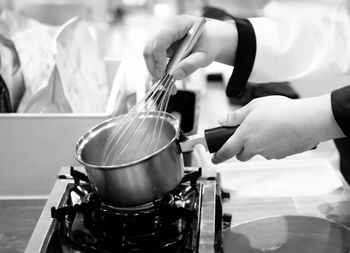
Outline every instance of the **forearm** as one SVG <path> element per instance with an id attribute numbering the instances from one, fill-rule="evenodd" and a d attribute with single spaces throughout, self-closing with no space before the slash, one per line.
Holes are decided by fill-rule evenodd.
<path id="1" fill-rule="evenodd" d="M 302 14 L 298 15 L 294 12 L 303 11 L 304 5 L 300 6 L 290 11 L 289 15 L 249 19 L 253 26 L 257 41 L 257 49 L 256 56 L 250 79 L 251 81 L 258 82 L 283 81 L 295 79 L 310 75 L 350 75 L 350 18 L 345 8 L 338 8 L 329 6 L 328 11 L 319 12 L 313 16 Z"/>
<path id="2" fill-rule="evenodd" d="M 308 117 L 304 120 L 312 122 L 311 126 L 315 126 L 310 129 L 304 131 L 314 131 L 314 135 L 317 142 L 321 142 L 329 140 L 334 139 L 345 137 L 345 135 L 336 120 L 333 111 L 333 103 L 331 99 L 331 94 L 327 94 L 321 96 L 303 99 L 306 103 L 303 107 L 310 112 Z"/>
<path id="3" fill-rule="evenodd" d="M 329 15 L 324 13 L 314 17 L 308 17 L 306 16 L 293 18 L 292 16 L 274 17 L 250 18 L 241 28 L 238 32 L 238 38 L 237 55 L 241 53 L 245 54 L 244 61 L 253 63 L 241 66 L 241 61 L 235 58 L 235 69 L 237 65 L 240 70 L 234 70 L 228 84 L 227 91 L 227 96 L 235 96 L 239 94 L 248 80 L 255 82 L 267 82 L 288 81 L 311 75 L 323 76 L 328 75 L 338 76 L 345 75 L 350 75 L 350 19 L 348 14 L 344 9 L 329 9 Z M 243 48 L 239 45 L 245 45 Z"/>

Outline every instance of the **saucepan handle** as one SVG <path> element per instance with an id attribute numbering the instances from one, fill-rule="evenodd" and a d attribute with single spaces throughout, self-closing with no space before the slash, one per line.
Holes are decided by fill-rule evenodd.
<path id="1" fill-rule="evenodd" d="M 193 151 L 194 147 L 198 144 L 202 144 L 210 153 L 214 153 L 218 151 L 227 140 L 231 137 L 238 127 L 238 126 L 231 127 L 222 126 L 204 130 L 204 135 L 200 134 L 188 136 L 182 136 L 179 138 L 180 152 L 184 153 Z"/>
<path id="2" fill-rule="evenodd" d="M 219 126 L 221 127 L 217 127 L 205 130 L 204 133 L 208 148 L 209 153 L 214 153 L 218 151 L 223 145 L 234 133 L 238 127 L 238 126 L 231 127 L 223 126 Z"/>

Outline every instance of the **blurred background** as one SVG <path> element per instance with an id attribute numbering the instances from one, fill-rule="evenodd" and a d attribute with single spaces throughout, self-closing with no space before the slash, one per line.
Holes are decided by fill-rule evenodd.
<path id="1" fill-rule="evenodd" d="M 145 34 L 158 24 L 158 20 L 169 16 L 186 13 L 200 15 L 205 11 L 208 6 L 212 7 L 219 8 L 237 17 L 248 17 L 263 16 L 272 11 L 279 12 L 275 7 L 281 4 L 286 6 L 300 2 L 303 4 L 310 2 L 329 4 L 333 4 L 344 1 L 340 0 L 280 0 L 276 1 L 266 0 L 195 0 L 188 1 L 184 0 L 69 0 L 27 0 L 23 1 L 19 0 L 0 0 L 0 9 L 7 9 L 28 17 L 33 18 L 43 23 L 51 25 L 61 25 L 70 18 L 76 16 L 80 16 L 89 21 L 99 28 L 101 33 L 106 26 L 118 26 L 118 29 L 127 28 L 128 31 L 123 30 L 123 36 L 116 35 L 108 41 L 113 47 L 106 48 L 102 46 L 103 54 L 111 56 L 120 55 L 121 48 L 123 41 L 117 41 L 117 37 L 125 42 L 127 33 L 132 31 L 138 37 L 129 39 L 134 42 L 136 38 L 141 44 Z M 308 13 L 310 14 L 313 10 L 309 8 Z M 127 43 L 131 48 L 134 44 Z M 112 51 L 114 47 L 115 51 Z"/>
<path id="2" fill-rule="evenodd" d="M 91 23 L 96 33 L 96 37 L 99 41 L 101 52 L 104 57 L 111 57 L 124 58 L 126 54 L 129 60 L 134 56 L 139 56 L 148 33 L 155 29 L 160 24 L 162 19 L 175 15 L 186 13 L 198 15 L 202 15 L 211 7 L 217 8 L 237 17 L 250 17 L 274 15 L 293 15 L 293 9 L 289 8 L 301 4 L 301 8 L 296 10 L 294 14 L 301 15 L 300 10 L 304 10 L 306 16 L 322 11 L 321 5 L 333 5 L 347 1 L 341 0 L 229 0 L 192 0 L 188 1 L 184 0 L 69 0 L 0 0 L 0 9 L 7 9 L 22 15 L 33 18 L 43 23 L 51 25 L 61 25 L 70 18 L 76 16 L 80 16 Z M 218 19 L 222 13 L 214 13 Z M 310 8 L 305 8 L 305 6 L 310 6 Z M 316 6 L 312 6 L 314 2 Z"/>
<path id="3" fill-rule="evenodd" d="M 23 1 L 17 0 L 0 0 L 0 8 L 10 10 L 25 16 L 33 18 L 43 23 L 51 25 L 61 25 L 70 18 L 76 16 L 80 16 L 94 25 L 98 34 L 99 43 L 103 56 L 123 58 L 127 54 L 129 59 L 133 55 L 139 55 L 139 51 L 147 36 L 146 36 L 151 30 L 155 29 L 161 19 L 174 15 L 186 13 L 201 15 L 207 6 L 215 6 L 229 12 L 233 15 L 241 17 L 249 17 L 263 15 L 263 10 L 270 0 L 248 0 L 242 1 L 218 0 L 214 1 L 206 0 L 193 0 L 189 1 L 183 0 L 70 0 L 27 0 Z M 111 34 L 111 29 L 115 28 Z"/>

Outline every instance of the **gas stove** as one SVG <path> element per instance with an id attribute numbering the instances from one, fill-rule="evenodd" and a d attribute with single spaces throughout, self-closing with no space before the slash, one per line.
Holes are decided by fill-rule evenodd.
<path id="1" fill-rule="evenodd" d="M 187 253 L 191 252 L 210 253 L 224 252 L 221 233 L 223 226 L 229 226 L 230 217 L 222 214 L 222 198 L 227 196 L 220 188 L 220 175 L 215 173 L 209 177 L 202 176 L 202 168 L 186 167 L 184 178 L 176 188 L 153 202 L 134 207 L 117 207 L 104 204 L 91 186 L 83 168 L 79 167 L 65 167 L 60 170 L 55 184 L 27 246 L 26 252 L 50 252 L 54 253 L 77 252 L 138 252 L 143 253 L 148 252 Z"/>

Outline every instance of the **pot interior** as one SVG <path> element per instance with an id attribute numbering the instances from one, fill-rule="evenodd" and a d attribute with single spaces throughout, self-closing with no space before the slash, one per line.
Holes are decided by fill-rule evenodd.
<path id="1" fill-rule="evenodd" d="M 161 112 L 153 112 L 147 115 L 143 114 L 139 114 L 136 119 L 130 120 L 125 120 L 126 116 L 121 116 L 105 122 L 92 129 L 87 135 L 83 137 L 84 141 L 79 142 L 81 146 L 77 151 L 77 157 L 85 164 L 101 167 L 102 166 L 118 166 L 133 163 L 141 160 L 153 155 L 168 145 L 177 136 L 177 122 L 175 118 L 168 114 Z"/>

